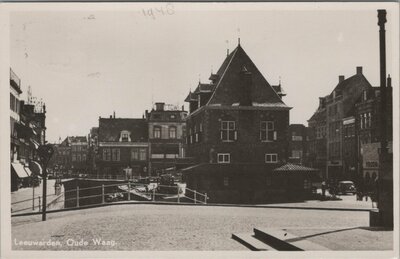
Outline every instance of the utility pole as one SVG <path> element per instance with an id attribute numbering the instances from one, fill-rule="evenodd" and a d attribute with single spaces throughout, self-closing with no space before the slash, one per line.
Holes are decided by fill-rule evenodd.
<path id="1" fill-rule="evenodd" d="M 385 34 L 386 10 L 382 9 L 378 11 L 379 40 L 380 54 L 380 120 L 380 138 L 379 167 L 379 174 L 377 182 L 377 190 L 378 210 L 379 208 L 377 223 L 379 226 L 393 227 L 393 170 L 390 164 L 391 160 L 389 159 L 387 133 L 388 129 L 387 114 L 387 107 L 388 99 L 386 83 L 386 41 Z"/>
<path id="2" fill-rule="evenodd" d="M 38 149 L 38 155 L 39 155 L 42 166 L 43 190 L 42 193 L 42 221 L 46 221 L 47 198 L 47 166 L 50 159 L 54 152 L 54 150 L 51 144 L 44 144 L 46 145 L 41 145 Z"/>

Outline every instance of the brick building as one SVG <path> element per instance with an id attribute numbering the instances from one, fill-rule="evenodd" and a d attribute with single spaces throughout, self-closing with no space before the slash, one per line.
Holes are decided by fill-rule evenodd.
<path id="1" fill-rule="evenodd" d="M 319 169 L 323 177 L 326 177 L 327 153 L 327 128 L 326 121 L 327 117 L 326 106 L 326 97 L 319 97 L 319 105 L 316 111 L 308 121 L 308 127 L 307 132 L 308 137 L 307 160 L 306 165 L 315 168 Z"/>
<path id="2" fill-rule="evenodd" d="M 341 180 L 355 180 L 358 169 L 358 164 L 355 159 L 358 153 L 355 128 L 356 122 L 355 118 L 356 114 L 356 110 L 355 106 L 365 90 L 372 89 L 371 85 L 363 74 L 362 67 L 356 67 L 356 74 L 346 79 L 343 75 L 339 76 L 338 83 L 332 92 L 327 96 L 320 98 L 320 103 L 318 108 L 308 122 L 310 127 L 309 144 L 309 156 L 308 161 L 309 165 L 323 169 L 325 156 L 325 165 L 324 176 L 334 181 Z"/>
<path id="3" fill-rule="evenodd" d="M 136 176 L 148 176 L 148 130 L 147 123 L 145 118 L 139 119 L 115 118 L 115 113 L 114 116 L 110 116 L 110 118 L 99 118 L 98 135 L 98 153 L 99 155 L 96 164 L 99 178 L 115 178 L 124 179 Z"/>
<path id="4" fill-rule="evenodd" d="M 306 160 L 307 148 L 307 129 L 304 125 L 300 124 L 290 124 L 289 127 L 289 162 L 292 163 L 301 165 L 305 164 Z"/>
<path id="5" fill-rule="evenodd" d="M 360 168 L 358 174 L 360 183 L 365 184 L 369 190 L 372 184 L 379 175 L 380 168 L 379 163 L 379 150 L 381 146 L 380 143 L 382 131 L 380 114 L 381 104 L 380 87 L 372 87 L 364 92 L 356 104 L 356 109 L 355 122 L 357 134 L 357 140 L 359 152 L 358 157 Z M 393 124 L 392 118 L 393 112 L 393 107 L 391 78 L 390 75 L 387 79 L 387 95 L 386 108 L 387 130 L 386 134 L 388 143 L 389 153 L 392 158 Z"/>
<path id="6" fill-rule="evenodd" d="M 283 91 L 269 84 L 239 44 L 235 50 L 227 56 L 218 71 L 210 76 L 210 83 L 200 83 L 194 92 L 189 92 L 185 101 L 189 102 L 190 113 L 186 121 L 187 143 L 187 156 L 196 158 L 197 164 L 182 170 L 183 175 L 188 187 L 208 194 L 211 202 L 232 202 L 247 203 L 262 202 L 276 198 L 284 198 L 290 195 L 302 196 L 300 192 L 292 191 L 299 188 L 304 191 L 302 182 L 307 176 L 296 167 L 289 166 L 287 170 L 292 170 L 296 173 L 283 174 L 281 170 L 274 170 L 288 161 L 289 107 L 282 101 Z"/>
<path id="7" fill-rule="evenodd" d="M 69 138 L 71 150 L 71 168 L 73 175 L 79 176 L 80 175 L 86 175 L 88 172 L 89 167 L 88 154 L 88 142 L 86 136 L 74 136 Z"/>
<path id="8" fill-rule="evenodd" d="M 184 141 L 184 137 L 186 127 L 185 120 L 187 115 L 187 111 L 181 110 L 170 105 L 166 107 L 165 103 L 156 103 L 155 108 L 148 112 L 147 109 L 145 115 L 148 125 L 149 147 L 149 175 L 154 176 L 162 174 L 167 169 L 175 168 L 177 160 L 182 158 L 185 156 Z"/>

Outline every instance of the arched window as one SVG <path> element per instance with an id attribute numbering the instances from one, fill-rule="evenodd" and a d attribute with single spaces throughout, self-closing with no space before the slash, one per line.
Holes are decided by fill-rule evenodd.
<path id="1" fill-rule="evenodd" d="M 176 139 L 177 137 L 177 128 L 174 126 L 170 126 L 169 129 L 169 138 L 172 139 Z"/>

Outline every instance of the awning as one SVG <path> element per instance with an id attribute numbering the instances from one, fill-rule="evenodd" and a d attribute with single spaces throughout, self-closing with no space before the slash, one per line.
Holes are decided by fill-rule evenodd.
<path id="1" fill-rule="evenodd" d="M 32 174 L 31 170 L 27 167 L 24 167 L 24 169 L 28 175 L 29 176 L 33 175 Z"/>
<path id="2" fill-rule="evenodd" d="M 42 175 L 42 169 L 41 165 L 37 162 L 35 161 L 31 161 L 30 164 L 30 168 L 32 172 L 36 175 Z"/>
<path id="3" fill-rule="evenodd" d="M 12 168 L 19 178 L 24 178 L 28 177 L 28 175 L 26 171 L 24 170 L 24 166 L 20 163 L 11 163 L 12 167 Z"/>

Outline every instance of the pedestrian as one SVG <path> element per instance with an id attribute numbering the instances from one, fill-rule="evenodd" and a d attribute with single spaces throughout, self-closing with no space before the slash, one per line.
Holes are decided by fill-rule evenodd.
<path id="1" fill-rule="evenodd" d="M 323 198 L 325 198 L 326 186 L 326 184 L 324 180 L 321 185 L 322 194 Z"/>

